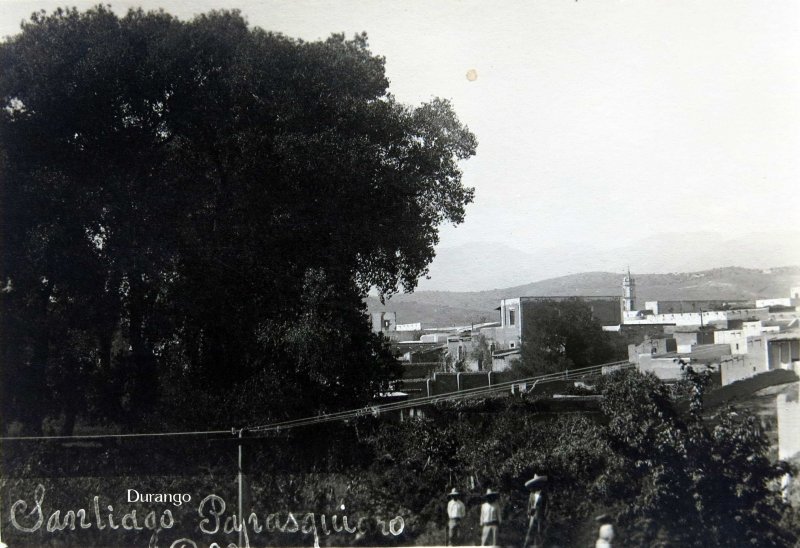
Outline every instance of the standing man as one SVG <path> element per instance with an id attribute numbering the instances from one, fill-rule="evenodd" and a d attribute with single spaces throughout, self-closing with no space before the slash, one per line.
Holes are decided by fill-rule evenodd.
<path id="1" fill-rule="evenodd" d="M 530 491 L 528 503 L 528 510 L 529 524 L 524 543 L 523 548 L 536 547 L 541 544 L 545 525 L 547 501 L 547 497 L 544 491 L 548 480 L 547 476 L 542 476 L 535 474 L 533 478 L 529 480 L 525 483 L 525 487 Z"/>
<path id="2" fill-rule="evenodd" d="M 493 546 L 498 544 L 498 529 L 501 522 L 502 522 L 500 508 L 497 501 L 498 493 L 489 488 L 485 495 L 485 501 L 481 507 L 480 524 L 482 527 L 482 535 L 481 546 Z M 491 543 L 488 542 L 491 536 Z"/>
<path id="3" fill-rule="evenodd" d="M 461 495 L 455 487 L 447 494 L 448 502 L 447 506 L 448 522 L 448 531 L 447 546 L 455 546 L 461 544 L 461 522 L 465 515 L 465 505 L 460 499 Z"/>
<path id="4" fill-rule="evenodd" d="M 598 533 L 598 538 L 595 544 L 595 548 L 612 548 L 612 543 L 614 539 L 615 533 L 613 525 L 614 520 L 609 514 L 603 514 L 596 517 L 595 520 L 600 526 Z"/>

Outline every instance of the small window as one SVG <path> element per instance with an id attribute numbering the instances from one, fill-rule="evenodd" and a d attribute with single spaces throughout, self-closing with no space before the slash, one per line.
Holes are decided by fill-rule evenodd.
<path id="1" fill-rule="evenodd" d="M 509 310 L 509 325 L 515 325 L 515 319 L 516 313 L 515 315 L 515 310 L 511 309 L 513 310 Z"/>
<path id="2" fill-rule="evenodd" d="M 514 347 L 515 349 L 515 344 L 514 342 L 510 342 L 509 345 L 509 347 L 513 349 Z"/>

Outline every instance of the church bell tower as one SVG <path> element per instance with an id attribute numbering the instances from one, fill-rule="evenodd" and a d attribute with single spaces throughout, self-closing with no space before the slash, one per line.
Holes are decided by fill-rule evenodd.
<path id="1" fill-rule="evenodd" d="M 623 289 L 623 312 L 631 312 L 635 310 L 635 282 L 633 277 L 631 275 L 629 268 L 627 274 L 623 279 L 622 287 Z"/>

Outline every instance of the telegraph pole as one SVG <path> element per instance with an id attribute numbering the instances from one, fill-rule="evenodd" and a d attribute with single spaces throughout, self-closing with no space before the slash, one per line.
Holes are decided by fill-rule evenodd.
<path id="1" fill-rule="evenodd" d="M 249 510 L 250 502 L 250 494 L 248 472 L 244 450 L 244 427 L 238 430 L 238 468 L 237 473 L 238 501 L 239 527 L 238 546 L 241 547 L 245 546 L 245 529 L 246 515 Z"/>

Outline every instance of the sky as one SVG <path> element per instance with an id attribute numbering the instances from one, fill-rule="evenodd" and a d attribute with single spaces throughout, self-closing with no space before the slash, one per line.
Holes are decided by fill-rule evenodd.
<path id="1" fill-rule="evenodd" d="M 215 8 L 239 8 L 251 25 L 309 40 L 321 39 L 333 32 L 368 32 L 371 51 L 385 57 L 391 92 L 401 101 L 415 105 L 435 97 L 450 98 L 459 117 L 479 138 L 478 155 L 463 163 L 464 183 L 477 189 L 463 225 L 442 227 L 440 248 L 480 242 L 498 242 L 525 251 L 579 243 L 613 247 L 663 233 L 714 231 L 730 235 L 798 229 L 800 166 L 800 3 L 794 1 L 684 0 L 512 0 L 498 3 L 452 0 L 341 0 L 143 1 L 110 3 L 121 14 L 129 7 L 160 8 L 183 18 Z M 2 0 L 0 37 L 17 33 L 20 21 L 39 8 L 50 11 L 64 2 Z M 83 9 L 98 2 L 73 0 L 67 3 Z"/>

